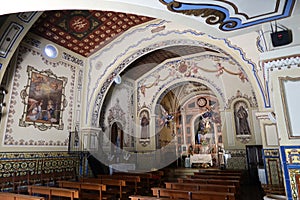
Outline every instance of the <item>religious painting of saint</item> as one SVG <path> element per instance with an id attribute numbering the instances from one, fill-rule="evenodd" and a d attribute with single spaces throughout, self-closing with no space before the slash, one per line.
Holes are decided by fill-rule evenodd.
<path id="1" fill-rule="evenodd" d="M 234 106 L 234 111 L 236 130 L 236 134 L 239 135 L 251 135 L 251 132 L 249 124 L 249 117 L 248 108 L 246 103 L 242 101 L 238 101 Z"/>
<path id="2" fill-rule="evenodd" d="M 52 127 L 56 127 L 57 129 L 62 130 L 63 129 L 62 116 L 64 110 L 67 104 L 64 93 L 67 78 L 63 77 L 58 77 L 49 70 L 45 71 L 38 71 L 32 67 L 28 66 L 27 70 L 28 74 L 28 85 L 26 85 L 24 90 L 21 91 L 21 98 L 23 99 L 24 107 L 23 114 L 21 119 L 19 125 L 25 127 L 31 125 L 33 125 L 41 130 L 46 130 Z"/>

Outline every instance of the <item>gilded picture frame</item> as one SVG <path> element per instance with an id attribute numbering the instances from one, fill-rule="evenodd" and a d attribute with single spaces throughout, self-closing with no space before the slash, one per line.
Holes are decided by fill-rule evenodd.
<path id="1" fill-rule="evenodd" d="M 64 110 L 67 106 L 67 102 L 65 94 L 65 89 L 67 81 L 67 78 L 62 76 L 60 78 L 49 69 L 40 71 L 29 65 L 27 68 L 28 77 L 27 82 L 20 94 L 22 101 L 24 105 L 22 116 L 19 122 L 19 126 L 24 127 L 33 126 L 39 130 L 44 131 L 53 127 L 59 130 L 64 130 L 63 115 Z"/>
<path id="2" fill-rule="evenodd" d="M 282 103 L 284 114 L 284 118 L 289 139 L 299 139 L 300 137 L 300 126 L 299 121 L 296 120 L 299 118 L 300 106 L 299 108 L 300 97 L 300 93 L 298 92 L 300 85 L 300 77 L 295 77 L 295 78 L 287 76 L 285 77 L 279 77 L 280 92 L 281 94 Z"/>

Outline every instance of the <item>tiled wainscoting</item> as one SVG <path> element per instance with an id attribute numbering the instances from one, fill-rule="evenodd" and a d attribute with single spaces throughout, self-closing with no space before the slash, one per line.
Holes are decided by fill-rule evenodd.
<path id="1" fill-rule="evenodd" d="M 48 181 L 50 181 L 56 177 L 61 179 L 65 176 L 74 176 L 78 175 L 80 163 L 79 155 L 71 155 L 66 152 L 8 152 L 0 152 L 0 182 L 2 191 L 7 190 L 14 190 L 14 184 L 17 180 L 28 181 L 27 177 L 35 177 L 36 181 L 41 181 L 47 177 Z"/>
<path id="2" fill-rule="evenodd" d="M 300 194 L 298 194 L 300 187 L 300 146 L 281 146 L 280 149 L 282 157 L 282 161 L 284 168 L 283 167 L 284 172 L 286 191 L 288 199 L 299 199 Z"/>

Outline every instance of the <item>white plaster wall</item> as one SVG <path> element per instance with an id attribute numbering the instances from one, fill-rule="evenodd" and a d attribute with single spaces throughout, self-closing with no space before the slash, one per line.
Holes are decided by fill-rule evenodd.
<path id="1" fill-rule="evenodd" d="M 287 128 L 289 121 L 286 120 L 286 113 L 288 113 L 284 110 L 283 103 L 283 95 L 284 95 L 281 91 L 279 78 L 288 77 L 295 78 L 300 77 L 300 70 L 297 63 L 299 63 L 299 59 L 296 54 L 299 52 L 300 46 L 291 47 L 289 52 L 287 49 L 281 49 L 261 55 L 261 59 L 265 62 L 265 67 L 267 70 L 270 83 L 270 87 L 272 100 L 273 104 L 273 110 L 276 115 L 276 122 L 278 138 L 280 146 L 289 145 L 299 145 L 300 139 L 294 138 L 293 139 L 289 138 L 288 132 Z M 298 89 L 294 91 L 296 95 L 299 93 Z M 296 111 L 299 107 L 295 107 Z M 297 120 L 299 119 L 293 119 L 293 121 Z"/>
<path id="2" fill-rule="evenodd" d="M 3 126 L 1 130 L 1 150 L 8 151 L 55 150 L 67 150 L 69 131 L 74 130 L 76 120 L 73 121 L 74 118 L 80 118 L 79 113 L 75 111 L 80 108 L 80 103 L 77 102 L 80 97 L 79 88 L 77 84 L 82 75 L 78 74 L 81 67 L 73 63 L 62 58 L 62 52 L 72 53 L 56 45 L 59 53 L 57 59 L 50 59 L 44 56 L 42 49 L 50 41 L 48 41 L 35 36 L 35 40 L 40 42 L 32 46 L 25 42 L 21 46 L 16 56 L 18 59 L 10 66 L 15 68 L 11 84 L 11 89 L 9 94 L 10 98 L 7 102 L 7 108 L 6 113 L 1 119 Z M 25 127 L 19 126 L 19 120 L 22 121 L 22 117 L 24 106 L 20 93 L 25 88 L 28 83 L 28 76 L 27 67 L 32 65 L 37 71 L 50 70 L 58 77 L 67 77 L 67 82 L 65 88 L 65 100 L 67 101 L 67 105 L 62 115 L 63 116 L 62 121 L 63 129 L 59 130 L 53 127 L 49 129 L 42 131 L 32 125 Z M 80 59 L 82 59 L 82 57 L 75 55 Z"/>
<path id="3" fill-rule="evenodd" d="M 129 150 L 135 148 L 131 146 L 132 141 L 132 137 L 131 136 L 135 137 L 135 130 L 136 124 L 134 120 L 135 120 L 133 112 L 134 106 L 131 101 L 131 97 L 134 93 L 134 84 L 132 81 L 126 80 L 122 80 L 122 82 L 120 85 L 116 84 L 115 83 L 112 87 L 111 96 L 107 100 L 105 108 L 106 108 L 104 120 L 105 128 L 103 140 L 103 148 L 105 148 L 109 150 L 111 144 L 110 137 L 111 132 L 110 128 L 111 128 L 108 120 L 109 116 L 109 110 L 112 109 L 118 105 L 124 114 L 124 122 L 120 119 L 115 117 L 114 122 L 120 122 L 122 125 L 124 135 L 123 142 L 124 140 L 123 147 L 124 149 Z"/>

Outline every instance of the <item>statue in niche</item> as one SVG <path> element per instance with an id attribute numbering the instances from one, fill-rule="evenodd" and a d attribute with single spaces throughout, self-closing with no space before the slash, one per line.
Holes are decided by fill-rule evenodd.
<path id="1" fill-rule="evenodd" d="M 242 103 L 237 106 L 236 105 L 236 110 L 235 114 L 236 122 L 237 135 L 249 135 L 251 134 L 250 127 L 248 121 L 248 113 L 245 107 L 246 105 L 243 103 Z"/>
<path id="2" fill-rule="evenodd" d="M 150 137 L 149 132 L 149 122 L 148 113 L 149 112 L 145 111 L 142 113 L 141 124 L 141 139 L 148 139 Z"/>

